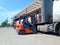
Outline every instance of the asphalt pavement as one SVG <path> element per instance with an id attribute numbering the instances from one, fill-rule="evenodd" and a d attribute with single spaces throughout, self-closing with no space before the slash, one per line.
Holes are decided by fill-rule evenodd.
<path id="1" fill-rule="evenodd" d="M 15 32 L 17 31 L 11 27 L 7 27 L 9 28 L 6 27 L 4 28 L 0 28 L 0 45 L 60 45 L 60 36 L 51 35 L 45 34 L 40 33 L 36 34 L 23 35 L 19 35 Z"/>

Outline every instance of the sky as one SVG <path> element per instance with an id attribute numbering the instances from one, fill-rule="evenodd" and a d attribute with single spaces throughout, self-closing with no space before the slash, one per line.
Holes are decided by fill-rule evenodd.
<path id="1" fill-rule="evenodd" d="M 0 0 L 0 24 L 8 18 L 9 22 L 11 22 L 13 17 L 18 13 L 24 9 L 31 4 L 34 0 Z M 60 14 L 60 0 L 58 1 L 54 1 L 53 14 L 55 15 Z"/>
<path id="2" fill-rule="evenodd" d="M 8 18 L 9 22 L 13 21 L 12 20 L 11 18 L 15 16 L 15 15 L 21 11 L 33 2 L 35 0 L 0 0 L 0 24 Z"/>

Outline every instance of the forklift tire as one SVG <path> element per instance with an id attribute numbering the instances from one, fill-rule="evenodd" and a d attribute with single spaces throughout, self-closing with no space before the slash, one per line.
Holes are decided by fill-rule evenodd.
<path id="1" fill-rule="evenodd" d="M 24 30 L 20 30 L 18 33 L 18 35 L 24 35 L 25 33 L 25 31 Z"/>
<path id="2" fill-rule="evenodd" d="M 37 30 L 35 29 L 34 28 L 32 33 L 35 34 L 37 33 Z"/>

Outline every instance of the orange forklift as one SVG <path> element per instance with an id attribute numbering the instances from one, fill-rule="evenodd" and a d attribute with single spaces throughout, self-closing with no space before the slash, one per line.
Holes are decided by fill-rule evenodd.
<path id="1" fill-rule="evenodd" d="M 32 34 L 30 33 L 36 34 L 37 32 L 35 24 L 33 24 L 34 22 L 35 21 L 31 21 L 31 24 L 28 20 L 28 17 L 31 17 L 31 20 L 35 19 L 32 17 L 34 16 L 31 16 L 27 14 L 26 14 L 22 16 L 20 16 L 19 23 L 20 24 L 16 24 L 16 29 L 18 34 L 24 35 L 25 34 L 30 34 L 28 33 Z"/>

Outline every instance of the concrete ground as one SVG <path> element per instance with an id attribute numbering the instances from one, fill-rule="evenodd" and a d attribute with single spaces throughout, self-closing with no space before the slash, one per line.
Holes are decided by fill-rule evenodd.
<path id="1" fill-rule="evenodd" d="M 15 30 L 12 28 L 0 28 L 0 45 L 60 45 L 60 37 L 59 36 L 51 35 L 44 34 L 38 33 L 40 34 L 35 34 L 23 35 L 17 35 L 16 30 Z"/>

